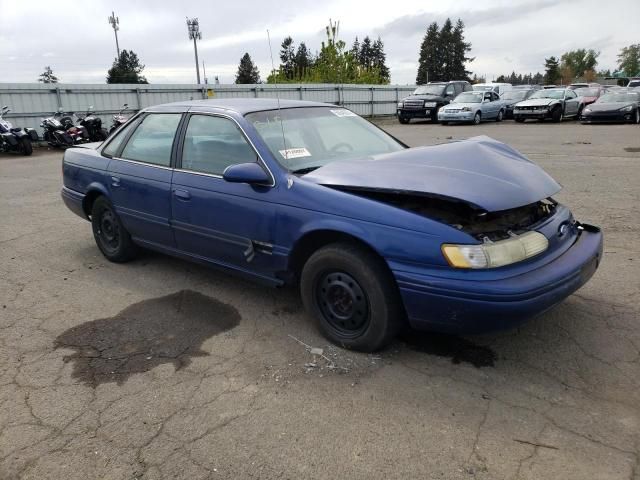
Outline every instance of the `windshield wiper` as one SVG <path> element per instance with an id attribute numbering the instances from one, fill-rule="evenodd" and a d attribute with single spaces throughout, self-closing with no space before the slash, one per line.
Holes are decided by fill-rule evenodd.
<path id="1" fill-rule="evenodd" d="M 309 173 L 319 168 L 319 166 L 310 166 L 312 167 L 307 167 L 295 170 L 291 170 L 293 171 L 290 173 L 297 174 L 304 174 Z"/>

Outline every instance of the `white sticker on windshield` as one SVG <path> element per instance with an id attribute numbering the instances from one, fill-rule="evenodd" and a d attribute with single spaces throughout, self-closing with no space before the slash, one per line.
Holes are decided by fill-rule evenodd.
<path id="1" fill-rule="evenodd" d="M 284 150 L 279 150 L 279 152 L 283 158 L 288 159 L 298 158 L 303 157 L 310 157 L 311 155 L 309 151 L 303 147 L 301 148 L 292 148 Z"/>
<path id="2" fill-rule="evenodd" d="M 331 109 L 330 112 L 339 117 L 347 117 L 356 116 L 356 114 L 346 109 Z"/>

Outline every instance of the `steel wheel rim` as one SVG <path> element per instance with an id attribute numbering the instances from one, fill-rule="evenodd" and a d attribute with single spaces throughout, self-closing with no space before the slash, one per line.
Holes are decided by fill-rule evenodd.
<path id="1" fill-rule="evenodd" d="M 370 321 L 370 311 L 368 299 L 360 284 L 350 275 L 340 271 L 327 271 L 318 277 L 315 288 L 316 302 L 323 317 L 330 327 L 342 336 L 351 337 L 357 336 L 367 329 Z"/>
<path id="2" fill-rule="evenodd" d="M 474 117 L 474 122 L 475 124 L 479 124 L 480 122 L 480 115 L 481 114 L 477 113 L 476 114 Z"/>
<path id="3" fill-rule="evenodd" d="M 110 210 L 105 210 L 101 215 L 98 224 L 98 237 L 100 238 L 101 242 L 106 249 L 110 251 L 114 251 L 118 249 L 120 242 L 120 228 L 114 213 Z"/>

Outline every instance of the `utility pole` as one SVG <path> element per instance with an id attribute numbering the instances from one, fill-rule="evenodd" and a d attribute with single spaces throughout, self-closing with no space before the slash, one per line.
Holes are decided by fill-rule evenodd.
<path id="1" fill-rule="evenodd" d="M 197 82 L 198 86 L 201 83 L 200 78 L 199 65 L 197 47 L 197 43 L 196 41 L 202 38 L 201 32 L 199 30 L 199 23 L 198 18 L 194 18 L 190 19 L 187 16 L 187 23 L 186 21 L 188 27 L 189 39 L 192 39 L 194 44 L 195 59 L 197 78 Z"/>
<path id="2" fill-rule="evenodd" d="M 203 73 L 204 83 L 207 84 L 208 84 L 208 80 L 206 74 L 205 62 L 204 61 L 202 62 L 203 66 Z"/>
<path id="3" fill-rule="evenodd" d="M 117 31 L 119 30 L 119 18 L 115 16 L 114 12 L 112 10 L 112 14 L 109 18 L 108 16 L 108 21 L 111 25 L 114 31 L 116 44 L 117 52 L 117 58 L 119 59 L 120 55 L 120 51 L 119 47 Z"/>

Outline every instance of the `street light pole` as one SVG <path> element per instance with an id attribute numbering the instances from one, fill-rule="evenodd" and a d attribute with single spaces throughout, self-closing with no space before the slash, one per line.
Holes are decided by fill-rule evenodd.
<path id="1" fill-rule="evenodd" d="M 189 39 L 192 39 L 194 44 L 195 59 L 197 78 L 197 82 L 198 86 L 201 82 L 200 80 L 199 63 L 198 58 L 197 43 L 196 41 L 202 38 L 201 32 L 199 30 L 199 23 L 198 18 L 193 18 L 191 19 L 187 18 L 187 22 L 189 37 Z"/>
<path id="2" fill-rule="evenodd" d="M 112 27 L 114 31 L 116 44 L 118 58 L 120 57 L 120 53 L 118 39 L 117 32 L 119 29 L 119 18 L 115 16 L 114 12 L 112 10 L 112 14 L 108 19 L 108 20 Z"/>

